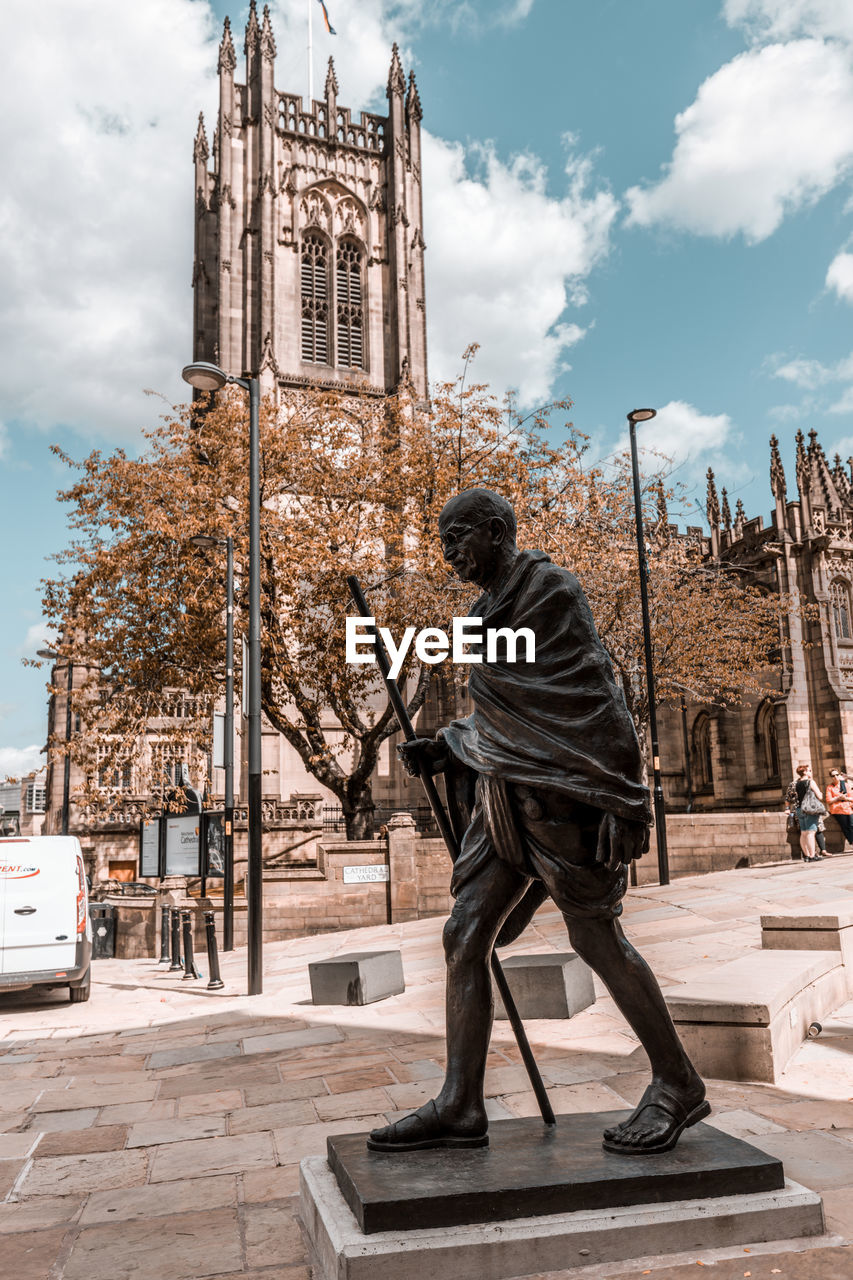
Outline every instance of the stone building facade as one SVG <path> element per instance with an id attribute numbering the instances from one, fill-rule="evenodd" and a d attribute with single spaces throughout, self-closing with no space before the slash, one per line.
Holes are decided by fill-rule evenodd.
<path id="1" fill-rule="evenodd" d="M 766 525 L 761 516 L 748 519 L 739 499 L 733 517 L 725 488 L 718 496 L 714 474 L 709 469 L 706 506 L 710 535 L 697 528 L 687 533 L 700 539 L 704 556 L 741 568 L 749 580 L 791 598 L 795 605 L 779 619 L 784 635 L 778 692 L 731 708 L 690 702 L 682 708 L 663 707 L 659 712 L 662 768 L 668 809 L 716 810 L 777 809 L 797 764 L 810 762 L 819 785 L 825 786 L 830 768 L 853 769 L 853 458 L 845 466 L 837 455 L 830 465 L 815 431 L 796 435 L 796 495 L 789 493 L 776 436 L 770 440 L 770 484 L 774 506 Z M 803 614 L 798 601 L 813 606 Z"/>
<path id="2" fill-rule="evenodd" d="M 267 7 L 260 22 L 252 0 L 245 35 L 245 84 L 235 83 L 236 54 L 227 18 L 219 55 L 219 110 L 211 151 L 201 117 L 195 142 L 194 358 L 214 362 L 232 373 L 260 373 L 264 390 L 275 393 L 286 386 L 336 388 L 383 396 L 410 382 L 418 399 L 427 397 L 427 365 L 421 158 L 421 106 L 413 72 L 407 81 L 394 45 L 387 86 L 388 115 L 363 112 L 357 117 L 338 101 L 339 87 L 330 58 L 323 99 L 305 103 L 299 96 L 274 87 L 276 44 Z"/>

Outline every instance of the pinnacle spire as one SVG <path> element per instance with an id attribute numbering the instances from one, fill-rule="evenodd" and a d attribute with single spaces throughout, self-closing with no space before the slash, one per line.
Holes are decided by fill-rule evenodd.
<path id="1" fill-rule="evenodd" d="M 336 76 L 333 57 L 329 56 L 328 67 L 325 85 L 325 97 L 338 96 L 339 88 Z"/>
<path id="2" fill-rule="evenodd" d="M 771 459 L 770 474 L 771 491 L 777 500 L 784 503 L 786 499 L 786 480 L 779 450 L 778 440 L 774 433 L 770 438 Z"/>
<path id="3" fill-rule="evenodd" d="M 805 446 L 804 436 L 802 430 L 798 430 L 796 434 L 796 476 L 798 488 L 801 494 L 810 492 L 810 471 Z"/>
<path id="4" fill-rule="evenodd" d="M 721 491 L 721 521 L 723 526 L 727 531 L 731 531 L 732 520 L 727 491 L 724 486 Z"/>
<path id="5" fill-rule="evenodd" d="M 259 40 L 260 32 L 260 28 L 258 20 L 256 0 L 250 0 L 250 6 L 248 19 L 245 33 L 244 52 L 247 54 L 256 47 Z"/>
<path id="6" fill-rule="evenodd" d="M 266 59 L 270 61 L 274 60 L 277 51 L 271 23 L 269 5 L 265 4 L 263 11 L 263 20 L 260 37 L 260 46 L 262 54 Z"/>
<path id="7" fill-rule="evenodd" d="M 236 56 L 231 33 L 230 19 L 226 15 L 223 28 L 223 35 L 219 51 L 218 72 L 232 73 L 236 67 Z"/>
<path id="8" fill-rule="evenodd" d="M 209 156 L 209 149 L 204 124 L 203 113 L 199 113 L 198 125 L 194 145 L 194 161 L 197 162 L 201 161 L 206 162 Z"/>
<path id="9" fill-rule="evenodd" d="M 406 82 L 400 59 L 398 46 L 395 41 L 392 48 L 392 57 L 387 86 L 387 95 L 390 99 L 394 94 L 401 97 L 405 94 Z"/>
<path id="10" fill-rule="evenodd" d="M 410 71 L 406 104 L 406 111 L 408 116 L 417 120 L 421 120 L 423 114 L 415 78 L 414 71 Z"/>
<path id="11" fill-rule="evenodd" d="M 742 499 L 738 497 L 736 505 L 736 509 L 734 521 L 734 532 L 736 539 L 742 538 L 745 521 L 745 512 Z"/>
<path id="12" fill-rule="evenodd" d="M 669 519 L 666 494 L 666 491 L 662 480 L 659 479 L 656 490 L 656 506 L 657 510 L 659 527 L 665 530 L 668 528 Z"/>
<path id="13" fill-rule="evenodd" d="M 720 520 L 720 509 L 713 470 L 710 466 L 707 471 L 706 510 L 709 523 L 712 528 L 718 528 Z"/>

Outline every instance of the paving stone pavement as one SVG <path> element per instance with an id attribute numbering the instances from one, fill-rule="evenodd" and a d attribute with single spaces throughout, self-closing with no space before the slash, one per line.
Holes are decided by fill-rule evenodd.
<path id="1" fill-rule="evenodd" d="M 430 920 L 267 944 L 263 996 L 247 998 L 245 950 L 221 957 L 225 989 L 214 993 L 147 960 L 95 962 L 91 1001 L 72 1006 L 63 992 L 0 994 L 0 1275 L 18 1280 L 194 1280 L 198 1277 L 308 1280 L 314 1273 L 298 1217 L 298 1163 L 305 1156 L 323 1154 L 328 1134 L 369 1128 L 433 1095 L 444 1065 L 442 920 Z M 711 1080 L 712 1123 L 782 1158 L 789 1176 L 823 1195 L 829 1235 L 814 1248 L 791 1242 L 577 1269 L 534 1280 L 650 1276 L 657 1280 L 682 1280 L 704 1268 L 720 1280 L 849 1280 L 853 1275 L 853 1185 L 853 1000 L 825 1020 L 821 1038 L 803 1045 L 776 1086 Z M 760 913 L 853 895 L 853 857 L 837 857 L 812 868 L 799 863 L 730 871 L 634 890 L 626 898 L 624 926 L 668 988 L 760 946 Z M 597 1003 L 568 1022 L 531 1021 L 528 1032 L 557 1113 L 632 1105 L 647 1081 L 645 1055 L 596 979 Z M 348 950 L 400 947 L 408 990 L 376 1005 L 353 1008 L 311 1006 L 308 962 Z M 486 1089 L 492 1117 L 537 1113 L 509 1027 L 497 1023 L 489 1057 Z M 566 933 L 557 911 L 545 906 L 510 953 L 566 949 Z"/>

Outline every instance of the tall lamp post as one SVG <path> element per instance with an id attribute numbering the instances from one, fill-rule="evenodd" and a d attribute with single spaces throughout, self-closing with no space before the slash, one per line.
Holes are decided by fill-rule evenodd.
<path id="1" fill-rule="evenodd" d="M 670 883 L 666 831 L 665 808 L 661 777 L 659 744 L 655 704 L 656 700 L 651 629 L 648 596 L 648 569 L 644 531 L 636 434 L 636 424 L 653 419 L 656 415 L 655 409 L 634 409 L 628 415 L 631 452 L 636 532 L 638 555 L 650 733 L 652 750 L 653 776 L 653 798 L 660 884 L 665 885 Z"/>
<path id="2" fill-rule="evenodd" d="M 73 683 L 73 663 L 69 655 L 67 662 L 65 735 L 66 751 L 64 759 L 63 780 L 63 796 L 61 814 L 61 835 L 68 835 L 69 831 L 70 779 L 70 744 L 72 732 L 72 721 L 71 698 Z M 53 649 L 45 647 L 37 651 L 37 657 L 55 662 L 59 662 L 59 654 Z"/>
<path id="3" fill-rule="evenodd" d="M 230 534 L 223 539 L 211 535 L 201 534 L 188 538 L 189 543 L 200 548 L 226 547 L 226 674 L 223 761 L 225 774 L 224 839 L 223 952 L 234 950 L 233 913 L 234 887 L 234 855 L 233 832 L 234 807 L 234 652 L 233 613 L 233 540 Z"/>
<path id="4" fill-rule="evenodd" d="M 208 392 L 220 390 L 227 384 L 237 385 L 248 391 L 250 408 L 249 451 L 249 554 L 248 577 L 249 610 L 248 673 L 248 876 L 247 894 L 248 920 L 248 995 L 259 995 L 263 990 L 262 945 L 263 911 L 262 846 L 261 687 L 260 618 L 260 552 L 259 417 L 260 387 L 258 378 L 230 376 L 214 364 L 196 361 L 182 369 L 182 378 L 195 389 Z"/>

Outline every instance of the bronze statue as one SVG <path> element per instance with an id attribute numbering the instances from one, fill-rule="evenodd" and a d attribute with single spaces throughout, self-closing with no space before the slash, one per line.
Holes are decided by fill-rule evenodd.
<path id="1" fill-rule="evenodd" d="M 482 1147 L 488 1144 L 484 1094 L 485 1066 L 493 1016 L 489 961 L 492 949 L 516 939 L 548 895 L 562 911 L 573 949 L 600 976 L 649 1056 L 653 1077 L 631 1117 L 603 1134 L 606 1151 L 646 1155 L 672 1149 L 683 1130 L 710 1114 L 704 1086 L 683 1049 L 652 971 L 623 934 L 619 923 L 629 863 L 648 849 L 651 812 L 636 733 L 578 580 L 539 551 L 518 551 L 514 511 L 504 497 L 478 488 L 457 495 L 443 509 L 438 522 L 444 557 L 462 580 L 476 583 L 483 591 L 471 611 L 488 628 L 530 628 L 536 637 L 535 660 L 511 662 L 507 651 L 471 667 L 469 687 L 474 713 L 440 731 L 435 740 L 418 738 L 397 748 L 410 772 L 444 773 L 450 817 L 462 843 L 450 886 L 456 902 L 445 927 L 447 1071 L 440 1093 L 411 1115 L 370 1133 L 367 1146 L 376 1151 Z"/>

